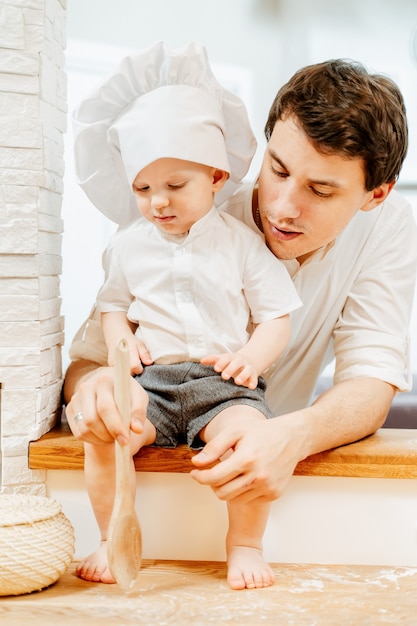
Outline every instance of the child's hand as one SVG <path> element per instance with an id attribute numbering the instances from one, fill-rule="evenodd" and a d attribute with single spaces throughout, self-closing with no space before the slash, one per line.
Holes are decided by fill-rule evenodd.
<path id="1" fill-rule="evenodd" d="M 226 380 L 233 378 L 237 385 L 245 386 L 251 389 L 256 389 L 258 382 L 258 375 L 253 365 L 249 362 L 247 358 L 241 354 L 237 353 L 226 353 L 220 354 L 208 355 L 200 360 L 203 365 L 212 365 L 215 371 L 221 373 L 222 378 Z"/>
<path id="2" fill-rule="evenodd" d="M 149 352 L 145 344 L 134 336 L 133 336 L 129 342 L 130 362 L 131 370 L 131 374 L 141 374 L 143 371 L 143 365 L 151 365 L 153 361 Z"/>
<path id="3" fill-rule="evenodd" d="M 129 347 L 130 369 L 132 375 L 143 373 L 143 365 L 151 365 L 153 362 L 151 356 L 144 343 L 138 339 L 132 334 L 124 337 Z M 113 351 L 109 351 L 109 359 L 108 361 L 109 365 L 114 365 L 114 356 Z"/>

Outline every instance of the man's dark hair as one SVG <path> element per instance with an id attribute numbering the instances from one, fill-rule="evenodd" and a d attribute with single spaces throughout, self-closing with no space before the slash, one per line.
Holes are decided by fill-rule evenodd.
<path id="1" fill-rule="evenodd" d="M 396 84 L 386 76 L 370 73 L 358 62 L 339 59 L 308 66 L 299 70 L 279 91 L 271 107 L 265 129 L 267 141 L 271 137 L 276 121 L 292 117 L 309 138 L 317 150 L 324 154 L 336 154 L 350 158 L 362 158 L 365 164 L 365 185 L 368 192 L 385 183 L 390 183 L 398 178 L 408 147 L 408 132 L 405 107 L 402 95 Z"/>

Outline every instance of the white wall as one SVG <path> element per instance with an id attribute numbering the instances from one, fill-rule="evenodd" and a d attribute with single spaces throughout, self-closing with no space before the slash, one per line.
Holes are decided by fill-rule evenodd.
<path id="1" fill-rule="evenodd" d="M 417 59 L 413 58 L 411 42 L 417 23 L 417 6 L 415 0 L 366 0 L 352 0 L 348 3 L 342 0 L 214 0 L 208 3 L 204 0 L 118 0 L 70 0 L 67 15 L 69 45 L 68 58 L 74 58 L 74 43 L 99 47 L 99 61 L 91 71 L 99 73 L 116 63 L 122 52 L 113 48 L 133 49 L 145 47 L 158 40 L 165 40 L 170 46 L 180 46 L 193 39 L 205 45 L 214 67 L 231 66 L 242 72 L 247 79 L 246 102 L 259 147 L 251 172 L 256 172 L 264 149 L 263 128 L 271 102 L 279 86 L 300 66 L 328 58 L 347 57 L 360 60 L 372 70 L 388 74 L 397 81 L 403 92 L 408 110 L 410 127 L 410 148 L 400 181 L 404 186 L 417 214 Z M 71 136 L 67 136 L 67 166 L 63 214 L 65 223 L 62 289 L 63 310 L 66 320 L 66 341 L 63 358 L 67 364 L 67 349 L 75 330 L 86 316 L 101 282 L 101 251 L 113 227 L 91 207 L 74 182 L 71 164 Z M 69 69 L 69 108 L 81 97 L 79 89 L 88 88 L 94 78 L 84 67 Z M 417 373 L 417 306 L 415 306 L 412 354 L 413 368 Z M 97 53 L 92 47 L 84 56 L 94 58 Z M 103 46 L 113 46 L 107 52 Z"/>
<path id="2" fill-rule="evenodd" d="M 0 2 L 0 381 L 1 385 L 0 420 L 0 470 L 2 491 L 31 491 L 35 493 L 43 489 L 43 475 L 28 470 L 27 457 L 28 442 L 41 436 L 53 426 L 60 403 L 62 382 L 61 349 L 63 338 L 63 321 L 60 314 L 59 276 L 61 271 L 61 235 L 63 228 L 61 212 L 64 141 L 63 137 L 66 127 L 66 78 L 64 70 L 65 14 L 64 0 L 22 0 L 18 2 Z"/>

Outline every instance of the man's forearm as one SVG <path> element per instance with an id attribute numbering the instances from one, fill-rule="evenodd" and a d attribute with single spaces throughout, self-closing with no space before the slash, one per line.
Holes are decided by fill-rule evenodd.
<path id="1" fill-rule="evenodd" d="M 335 385 L 317 398 L 311 407 L 301 412 L 302 416 L 305 458 L 310 455 L 342 445 L 356 441 L 371 434 L 383 425 L 395 394 L 395 388 L 386 382 L 372 378 L 357 378 Z"/>
<path id="2" fill-rule="evenodd" d="M 66 371 L 63 390 L 64 401 L 68 403 L 77 389 L 80 383 L 85 380 L 102 365 L 93 361 L 83 360 L 79 360 L 71 363 Z"/>

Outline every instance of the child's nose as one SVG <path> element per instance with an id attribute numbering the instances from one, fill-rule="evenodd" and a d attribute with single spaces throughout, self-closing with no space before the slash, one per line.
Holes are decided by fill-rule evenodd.
<path id="1" fill-rule="evenodd" d="M 156 209 L 157 210 L 165 207 L 168 206 L 169 202 L 168 197 L 164 194 L 159 193 L 152 196 L 152 208 Z"/>

